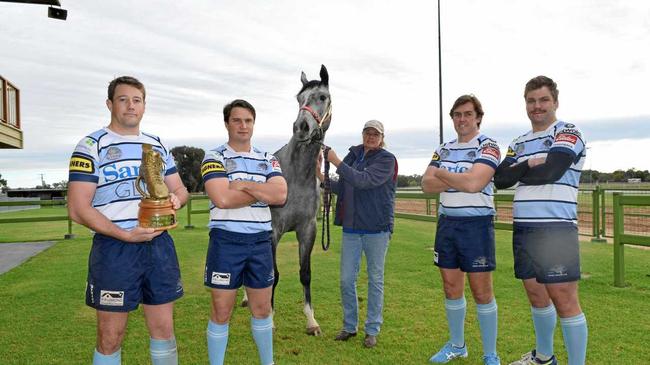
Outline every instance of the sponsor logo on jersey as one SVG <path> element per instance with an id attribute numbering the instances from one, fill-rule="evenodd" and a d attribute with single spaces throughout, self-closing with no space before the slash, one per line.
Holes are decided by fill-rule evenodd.
<path id="1" fill-rule="evenodd" d="M 506 156 L 509 157 L 514 157 L 516 154 L 514 150 L 510 147 L 509 147 L 507 151 L 507 152 Z"/>
<path id="2" fill-rule="evenodd" d="M 448 149 L 444 149 L 444 148 L 440 150 L 440 156 L 443 160 L 444 159 L 448 157 L 450 153 Z"/>
<path id="3" fill-rule="evenodd" d="M 499 161 L 500 157 L 500 153 L 499 149 L 491 146 L 486 146 L 488 147 L 483 148 L 482 153 L 483 155 L 487 155 L 492 157 Z"/>
<path id="4" fill-rule="evenodd" d="M 232 274 L 228 273 L 212 272 L 211 281 L 212 284 L 217 285 L 230 285 L 230 281 L 231 275 Z"/>
<path id="5" fill-rule="evenodd" d="M 278 160 L 275 158 L 273 158 L 270 160 L 272 168 L 276 169 L 280 168 L 280 164 Z"/>
<path id="6" fill-rule="evenodd" d="M 561 133 L 556 136 L 555 140 L 556 144 L 558 142 L 567 142 L 572 144 L 576 144 L 578 138 L 575 134 L 565 133 Z"/>
<path id="7" fill-rule="evenodd" d="M 224 172 L 226 172 L 222 163 L 217 161 L 209 161 L 204 163 L 203 164 L 201 168 L 201 175 L 204 176 L 211 173 Z"/>
<path id="8" fill-rule="evenodd" d="M 552 144 L 554 142 L 550 139 L 546 139 L 545 141 L 544 139 L 543 145 L 547 148 L 549 148 Z"/>
<path id="9" fill-rule="evenodd" d="M 434 153 L 431 158 L 432 161 L 439 161 L 440 159 L 440 157 L 437 152 L 434 152 Z"/>
<path id="10" fill-rule="evenodd" d="M 100 290 L 100 305 L 109 306 L 124 306 L 124 291 L 116 291 Z"/>
<path id="11" fill-rule="evenodd" d="M 462 173 L 467 171 L 468 169 L 468 167 L 456 165 L 446 166 L 443 165 L 444 169 L 445 167 L 449 172 L 456 173 Z"/>
<path id="12" fill-rule="evenodd" d="M 90 147 L 92 147 L 96 142 L 96 141 L 90 138 L 86 138 L 85 143 L 87 145 Z"/>
<path id="13" fill-rule="evenodd" d="M 268 168 L 266 163 L 262 162 L 257 165 L 257 169 L 260 171 L 266 171 Z"/>
<path id="14" fill-rule="evenodd" d="M 101 170 L 105 182 L 111 182 L 116 181 L 120 179 L 125 179 L 137 177 L 139 174 L 139 166 L 126 166 L 118 167 L 117 163 L 113 163 L 103 167 Z"/>
<path id="15" fill-rule="evenodd" d="M 469 151 L 466 155 L 467 159 L 468 159 L 472 160 L 476 158 L 476 152 L 474 151 Z"/>
<path id="16" fill-rule="evenodd" d="M 106 158 L 109 160 L 114 160 L 118 159 L 122 156 L 122 152 L 120 148 L 113 146 L 111 147 L 109 147 L 106 154 Z"/>
<path id="17" fill-rule="evenodd" d="M 567 128 L 575 128 L 575 125 L 570 123 L 566 123 L 565 126 Z"/>
<path id="18" fill-rule="evenodd" d="M 94 170 L 93 161 L 85 157 L 77 156 L 73 156 L 70 161 L 69 168 L 70 172 L 75 172 L 92 173 Z"/>

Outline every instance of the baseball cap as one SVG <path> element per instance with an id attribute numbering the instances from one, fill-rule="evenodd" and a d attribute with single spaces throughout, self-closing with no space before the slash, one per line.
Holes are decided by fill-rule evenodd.
<path id="1" fill-rule="evenodd" d="M 384 134 L 384 127 L 382 123 L 377 120 L 369 120 L 369 121 L 365 123 L 363 128 L 364 130 L 368 128 L 373 128 L 380 132 L 382 134 Z"/>

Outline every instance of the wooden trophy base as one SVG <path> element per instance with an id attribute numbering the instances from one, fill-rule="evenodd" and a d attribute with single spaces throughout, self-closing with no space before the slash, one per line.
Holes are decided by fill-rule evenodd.
<path id="1" fill-rule="evenodd" d="M 139 209 L 138 216 L 139 226 L 146 228 L 154 228 L 156 232 L 175 228 L 177 225 L 176 213 L 174 209 L 171 201 L 168 197 L 167 199 L 142 199 L 139 205 Z"/>

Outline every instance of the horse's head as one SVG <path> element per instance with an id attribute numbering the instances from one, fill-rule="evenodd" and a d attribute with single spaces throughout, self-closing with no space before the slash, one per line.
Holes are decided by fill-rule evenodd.
<path id="1" fill-rule="evenodd" d="M 316 142 L 321 143 L 330 124 L 331 118 L 331 101 L 328 82 L 329 78 L 327 70 L 323 64 L 320 71 L 320 81 L 316 80 L 308 81 L 304 72 L 301 75 L 302 88 L 298 94 L 297 99 L 300 107 L 297 119 L 294 123 L 293 130 L 294 137 L 298 142 L 309 143 Z"/>

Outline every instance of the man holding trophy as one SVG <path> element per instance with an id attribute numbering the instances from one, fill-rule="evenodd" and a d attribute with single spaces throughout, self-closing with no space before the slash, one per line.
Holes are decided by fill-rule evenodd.
<path id="1" fill-rule="evenodd" d="M 173 322 L 173 303 L 184 294 L 173 240 L 166 230 L 176 225 L 175 211 L 185 204 L 189 195 L 181 180 L 170 152 L 157 137 L 140 131 L 140 123 L 145 110 L 145 87 L 134 77 L 123 76 L 115 79 L 109 84 L 106 104 L 111 113 L 110 125 L 84 137 L 77 145 L 70 160 L 68 202 L 69 215 L 74 221 L 87 227 L 95 232 L 90 256 L 86 293 L 86 304 L 96 309 L 97 321 L 97 341 L 93 361 L 94 365 L 121 365 L 121 344 L 125 333 L 129 312 L 135 310 L 142 303 L 149 333 L 151 358 L 154 365 L 178 364 Z"/>

